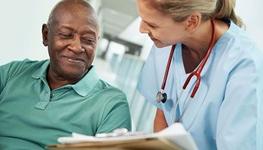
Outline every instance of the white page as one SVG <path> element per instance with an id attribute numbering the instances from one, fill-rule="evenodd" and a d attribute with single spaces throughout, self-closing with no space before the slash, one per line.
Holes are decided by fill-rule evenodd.
<path id="1" fill-rule="evenodd" d="M 132 134 L 128 135 L 130 136 L 124 135 L 125 136 L 107 137 L 100 138 L 93 136 L 89 136 L 81 134 L 76 133 L 72 133 L 72 137 L 62 137 L 58 138 L 58 142 L 64 144 L 71 144 L 85 142 L 94 142 L 113 141 L 120 141 L 137 140 L 151 138 L 163 138 L 169 140 L 169 141 L 189 150 L 197 150 L 197 148 L 191 136 L 184 128 L 181 123 L 176 123 L 161 131 L 156 133 L 146 134 L 137 134 L 139 133 Z"/>

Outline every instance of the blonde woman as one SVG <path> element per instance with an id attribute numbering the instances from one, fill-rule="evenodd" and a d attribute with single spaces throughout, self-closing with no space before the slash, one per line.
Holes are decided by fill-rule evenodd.
<path id="1" fill-rule="evenodd" d="M 234 150 L 263 149 L 262 144 L 262 108 L 261 102 L 263 97 L 263 66 L 262 53 L 242 29 L 242 22 L 236 15 L 234 11 L 235 0 L 137 0 L 138 11 L 141 19 L 140 31 L 149 35 L 154 44 L 141 73 L 138 88 L 148 101 L 157 106 L 156 116 L 154 122 L 154 131 L 159 131 L 176 122 L 180 122 L 191 134 L 200 150 L 211 150 L 215 149 L 224 150 Z"/>

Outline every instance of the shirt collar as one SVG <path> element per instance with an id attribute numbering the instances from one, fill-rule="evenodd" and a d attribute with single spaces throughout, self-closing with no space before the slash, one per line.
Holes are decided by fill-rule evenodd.
<path id="1" fill-rule="evenodd" d="M 37 69 L 32 75 L 33 78 L 38 79 L 42 78 L 46 78 L 47 71 L 48 65 L 49 67 L 50 61 L 49 60 L 45 60 L 44 62 L 43 60 L 43 63 L 40 68 Z"/>
<path id="2" fill-rule="evenodd" d="M 82 96 L 86 96 L 94 89 L 96 85 L 99 80 L 99 78 L 97 74 L 94 66 L 92 66 L 92 67 L 89 71 L 81 80 L 76 83 L 77 84 L 72 85 L 72 87 L 78 94 Z"/>
<path id="3" fill-rule="evenodd" d="M 96 85 L 99 80 L 99 78 L 96 72 L 96 70 L 94 66 L 91 67 L 91 68 L 81 80 L 76 83 L 72 85 L 66 85 L 64 86 L 71 87 L 72 87 L 75 92 L 81 96 L 87 96 Z M 38 79 L 46 79 L 47 71 L 50 62 L 49 60 L 45 60 L 39 69 L 36 70 L 32 75 L 33 78 Z"/>

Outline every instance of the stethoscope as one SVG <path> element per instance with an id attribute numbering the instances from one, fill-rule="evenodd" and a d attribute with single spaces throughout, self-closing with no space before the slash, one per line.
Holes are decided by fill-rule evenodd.
<path id="1" fill-rule="evenodd" d="M 200 85 L 201 81 L 201 73 L 211 53 L 215 40 L 215 27 L 214 22 L 215 21 L 211 20 L 212 28 L 212 36 L 209 45 L 208 49 L 205 56 L 201 61 L 197 68 L 189 74 L 183 85 L 182 89 L 185 90 L 189 83 L 192 78 L 193 77 L 195 76 L 196 77 L 196 81 L 195 81 L 193 90 L 190 97 L 193 98 L 195 95 Z M 167 95 L 164 90 L 166 85 L 167 78 L 169 73 L 169 71 L 176 45 L 173 45 L 170 51 L 169 57 L 167 63 L 164 76 L 163 78 L 162 85 L 160 91 L 157 92 L 156 99 L 156 100 L 159 104 L 160 102 L 165 103 L 167 99 Z"/>

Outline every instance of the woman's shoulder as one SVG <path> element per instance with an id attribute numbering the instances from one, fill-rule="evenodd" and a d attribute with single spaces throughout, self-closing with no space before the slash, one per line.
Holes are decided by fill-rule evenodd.
<path id="1" fill-rule="evenodd" d="M 230 58 L 230 60 L 252 59 L 256 59 L 261 57 L 263 56 L 262 51 L 263 53 L 263 50 L 259 48 L 255 42 L 249 35 L 245 30 L 239 27 L 235 24 L 232 22 L 231 21 L 228 31 L 225 32 L 220 38 L 215 46 L 216 52 L 217 53 L 224 56 L 224 58 Z"/>

